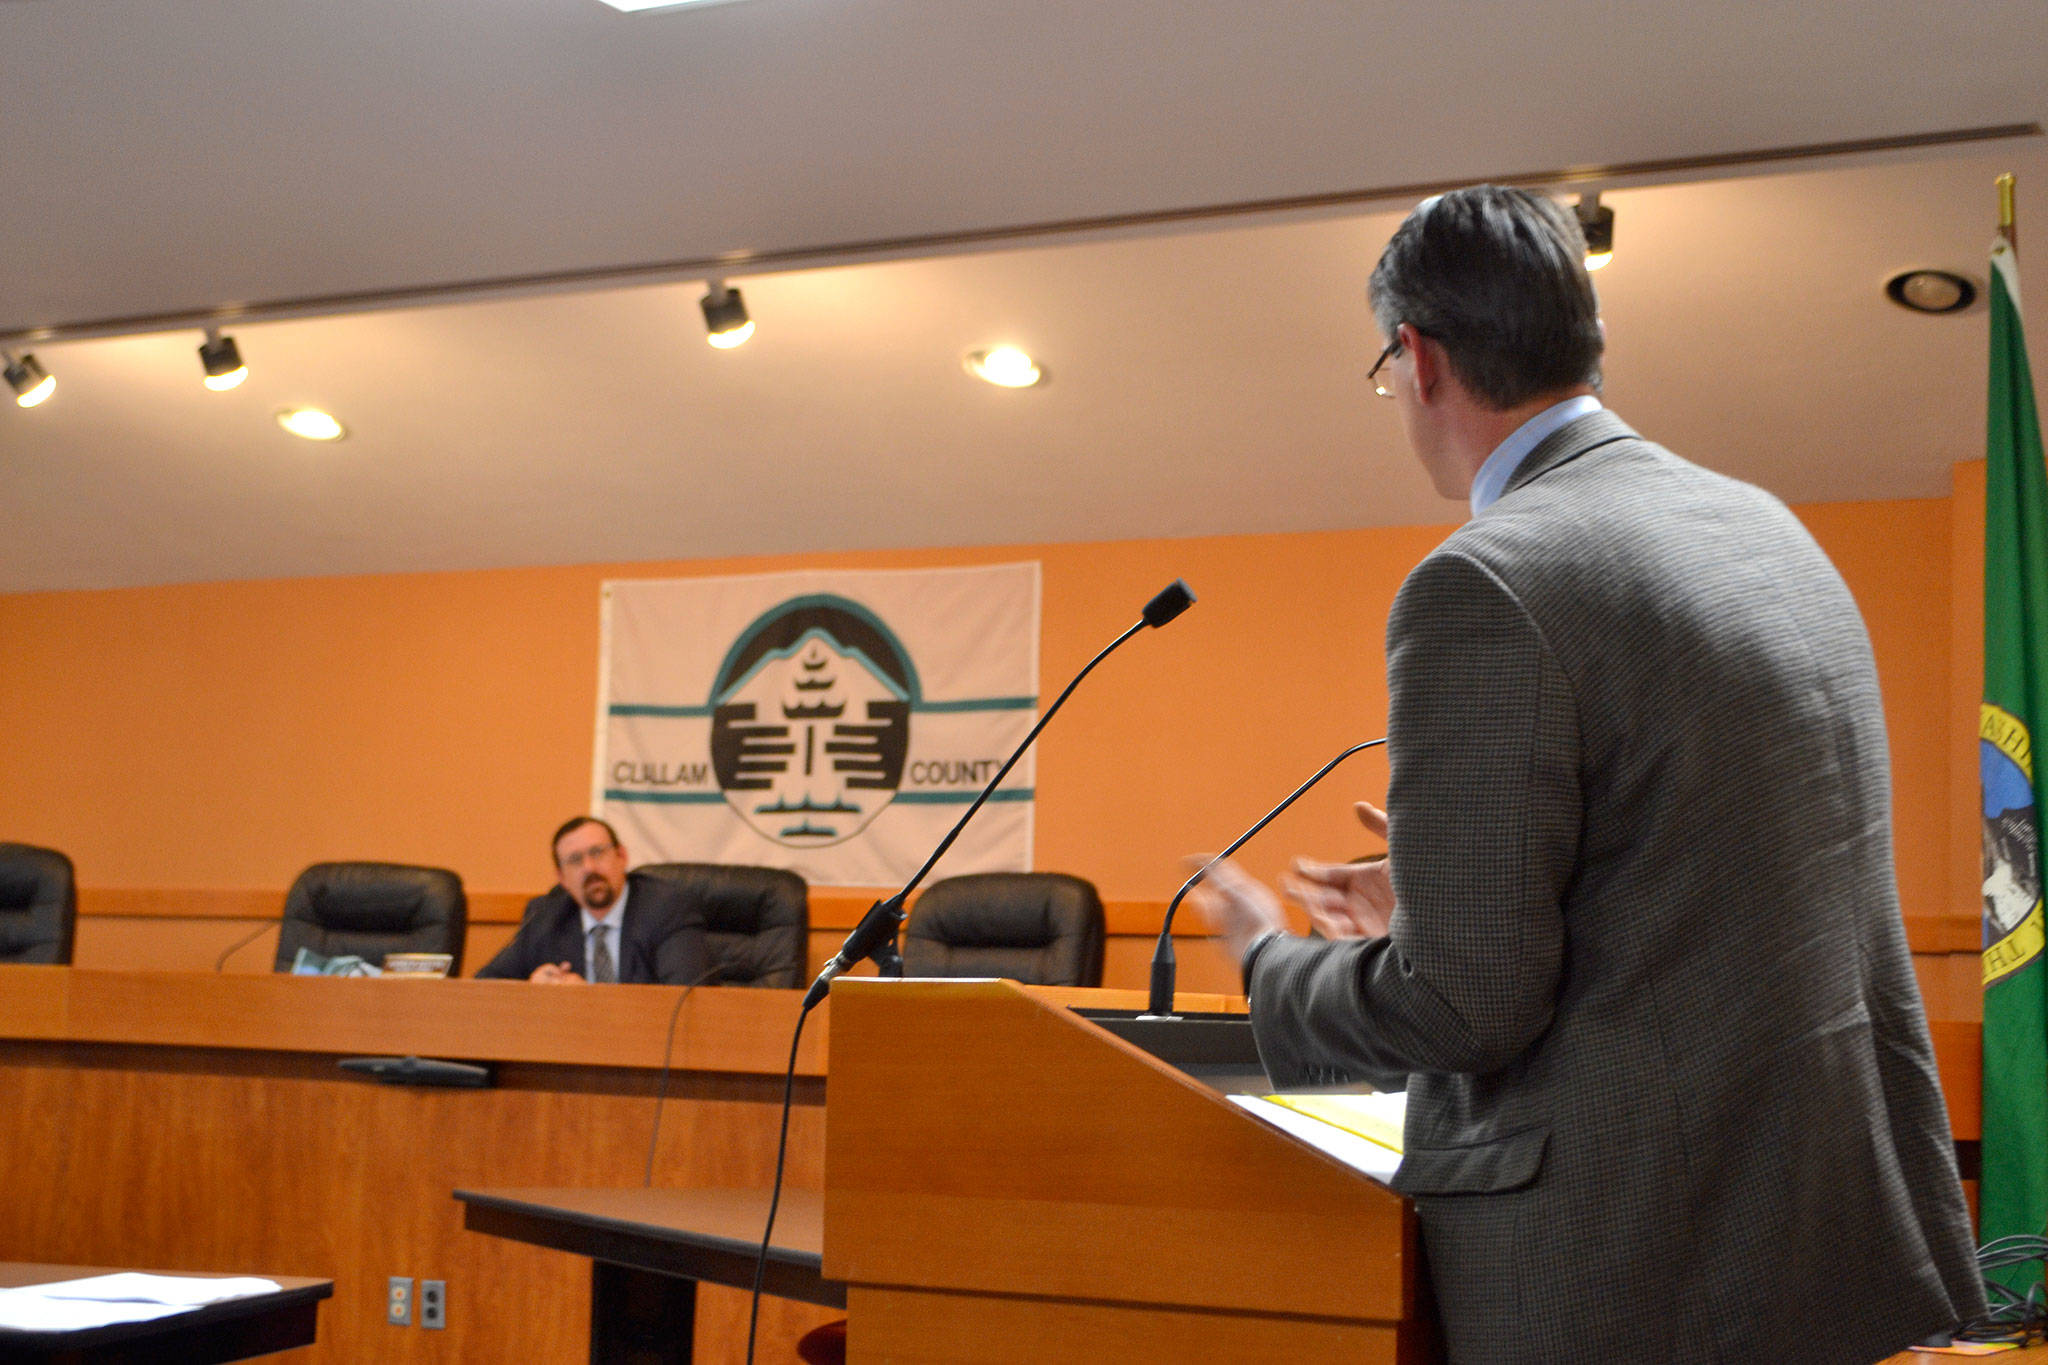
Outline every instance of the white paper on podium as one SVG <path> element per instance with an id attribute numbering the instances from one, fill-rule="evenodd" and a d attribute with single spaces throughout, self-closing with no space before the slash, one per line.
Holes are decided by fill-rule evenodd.
<path id="1" fill-rule="evenodd" d="M 60 1332 L 84 1330 L 118 1323 L 139 1322 L 192 1311 L 190 1306 L 100 1302 L 45 1298 L 30 1289 L 0 1289 L 0 1330 L 32 1332 Z"/>
<path id="2" fill-rule="evenodd" d="M 1401 1163 L 1401 1154 L 1343 1129 L 1257 1096 L 1233 1095 L 1228 1097 L 1231 1101 L 1267 1122 L 1355 1169 L 1383 1183 L 1390 1182 Z"/>
<path id="3" fill-rule="evenodd" d="M 271 1280 L 254 1277 L 191 1277 L 122 1272 L 101 1276 L 0 1290 L 0 1329 L 42 1332 L 78 1331 L 114 1324 L 154 1320 L 225 1300 L 280 1291 L 281 1286 Z"/>
<path id="4" fill-rule="evenodd" d="M 20 1291 L 51 1299 L 80 1300 L 108 1303 L 120 1302 L 183 1307 L 196 1307 L 241 1297 L 280 1292 L 279 1283 L 261 1277 L 214 1277 L 158 1275 L 140 1272 L 118 1272 L 88 1278 L 30 1286 Z"/>

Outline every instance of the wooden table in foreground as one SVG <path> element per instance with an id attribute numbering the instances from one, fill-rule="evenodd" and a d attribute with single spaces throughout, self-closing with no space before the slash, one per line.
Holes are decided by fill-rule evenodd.
<path id="1" fill-rule="evenodd" d="M 750 1290 L 769 1203 L 768 1190 L 631 1188 L 457 1189 L 466 1229 L 592 1258 L 590 1361 L 682 1365 L 692 1359 L 696 1288 L 698 1281 Z M 816 1191 L 784 1190 L 763 1279 L 764 1294 L 832 1308 L 845 1306 L 845 1286 L 821 1276 L 822 1204 Z"/>
<path id="2" fill-rule="evenodd" d="M 22 1261 L 149 1266 L 178 1272 L 237 1268 L 332 1277 L 335 1290 L 306 1363 L 453 1360 L 572 1365 L 587 1358 L 590 1280 L 547 1250 L 465 1232 L 453 1188 L 638 1185 L 646 1168 L 670 1019 L 683 995 L 681 988 L 625 985 L 556 990 L 520 982 L 352 980 L 10 966 L 0 969 L 0 1147 L 23 1176 L 0 1202 L 0 1256 Z M 660 1185 L 766 1187 L 771 1179 L 797 992 L 703 987 L 682 1001 L 653 1169 Z M 830 1011 L 820 1011 L 803 1036 L 790 1132 L 787 1186 L 815 1191 L 821 1186 L 823 1073 Z M 336 1067 L 340 1056 L 422 1055 L 485 1064 L 495 1072 L 492 1089 L 435 1090 L 375 1083 Z M 747 1324 L 745 1295 L 710 1284 L 698 1295 L 699 1360 L 737 1363 Z M 446 1282 L 447 1329 L 387 1324 L 384 1286 L 391 1275 Z M 763 1359 L 787 1358 L 793 1341 L 832 1313 L 810 1305 L 775 1299 L 762 1305 Z"/>
<path id="3" fill-rule="evenodd" d="M 144 1322 L 121 1323 L 77 1331 L 42 1333 L 0 1329 L 0 1363 L 43 1362 L 83 1365 L 142 1365 L 201 1365 L 242 1360 L 312 1344 L 315 1339 L 318 1304 L 333 1293 L 330 1280 L 264 1275 L 281 1286 L 279 1291 L 235 1299 Z M 11 1262 L 0 1262 L 0 1289 L 61 1282 L 113 1273 L 109 1268 Z"/>

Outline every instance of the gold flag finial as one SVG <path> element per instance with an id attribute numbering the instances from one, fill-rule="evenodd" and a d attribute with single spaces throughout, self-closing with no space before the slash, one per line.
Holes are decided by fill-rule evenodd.
<path id="1" fill-rule="evenodd" d="M 2009 242 L 2016 244 L 2016 223 L 2014 203 L 2015 178 L 2012 173 L 2004 173 L 1998 177 L 1996 182 L 1999 196 L 1999 209 L 1998 228 L 2001 235 Z"/>

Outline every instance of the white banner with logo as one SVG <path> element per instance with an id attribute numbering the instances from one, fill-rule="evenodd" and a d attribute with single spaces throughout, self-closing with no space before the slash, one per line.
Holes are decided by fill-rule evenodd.
<path id="1" fill-rule="evenodd" d="M 896 571 L 817 571 L 716 578 L 607 581 L 603 588 L 601 668 L 592 807 L 617 828 L 635 863 L 681 861 L 756 864 L 792 868 L 813 884 L 882 887 L 906 881 L 1037 719 L 1040 568 L 1036 562 L 985 567 Z M 932 874 L 1029 870 L 1032 858 L 1034 761 L 1027 753 Z"/>

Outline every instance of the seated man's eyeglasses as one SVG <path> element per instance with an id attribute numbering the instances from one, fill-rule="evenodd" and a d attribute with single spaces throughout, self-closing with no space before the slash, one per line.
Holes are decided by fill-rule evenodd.
<path id="1" fill-rule="evenodd" d="M 599 847 L 573 852 L 562 859 L 562 867 L 573 869 L 585 864 L 599 862 L 617 852 L 617 844 L 607 844 Z"/>

